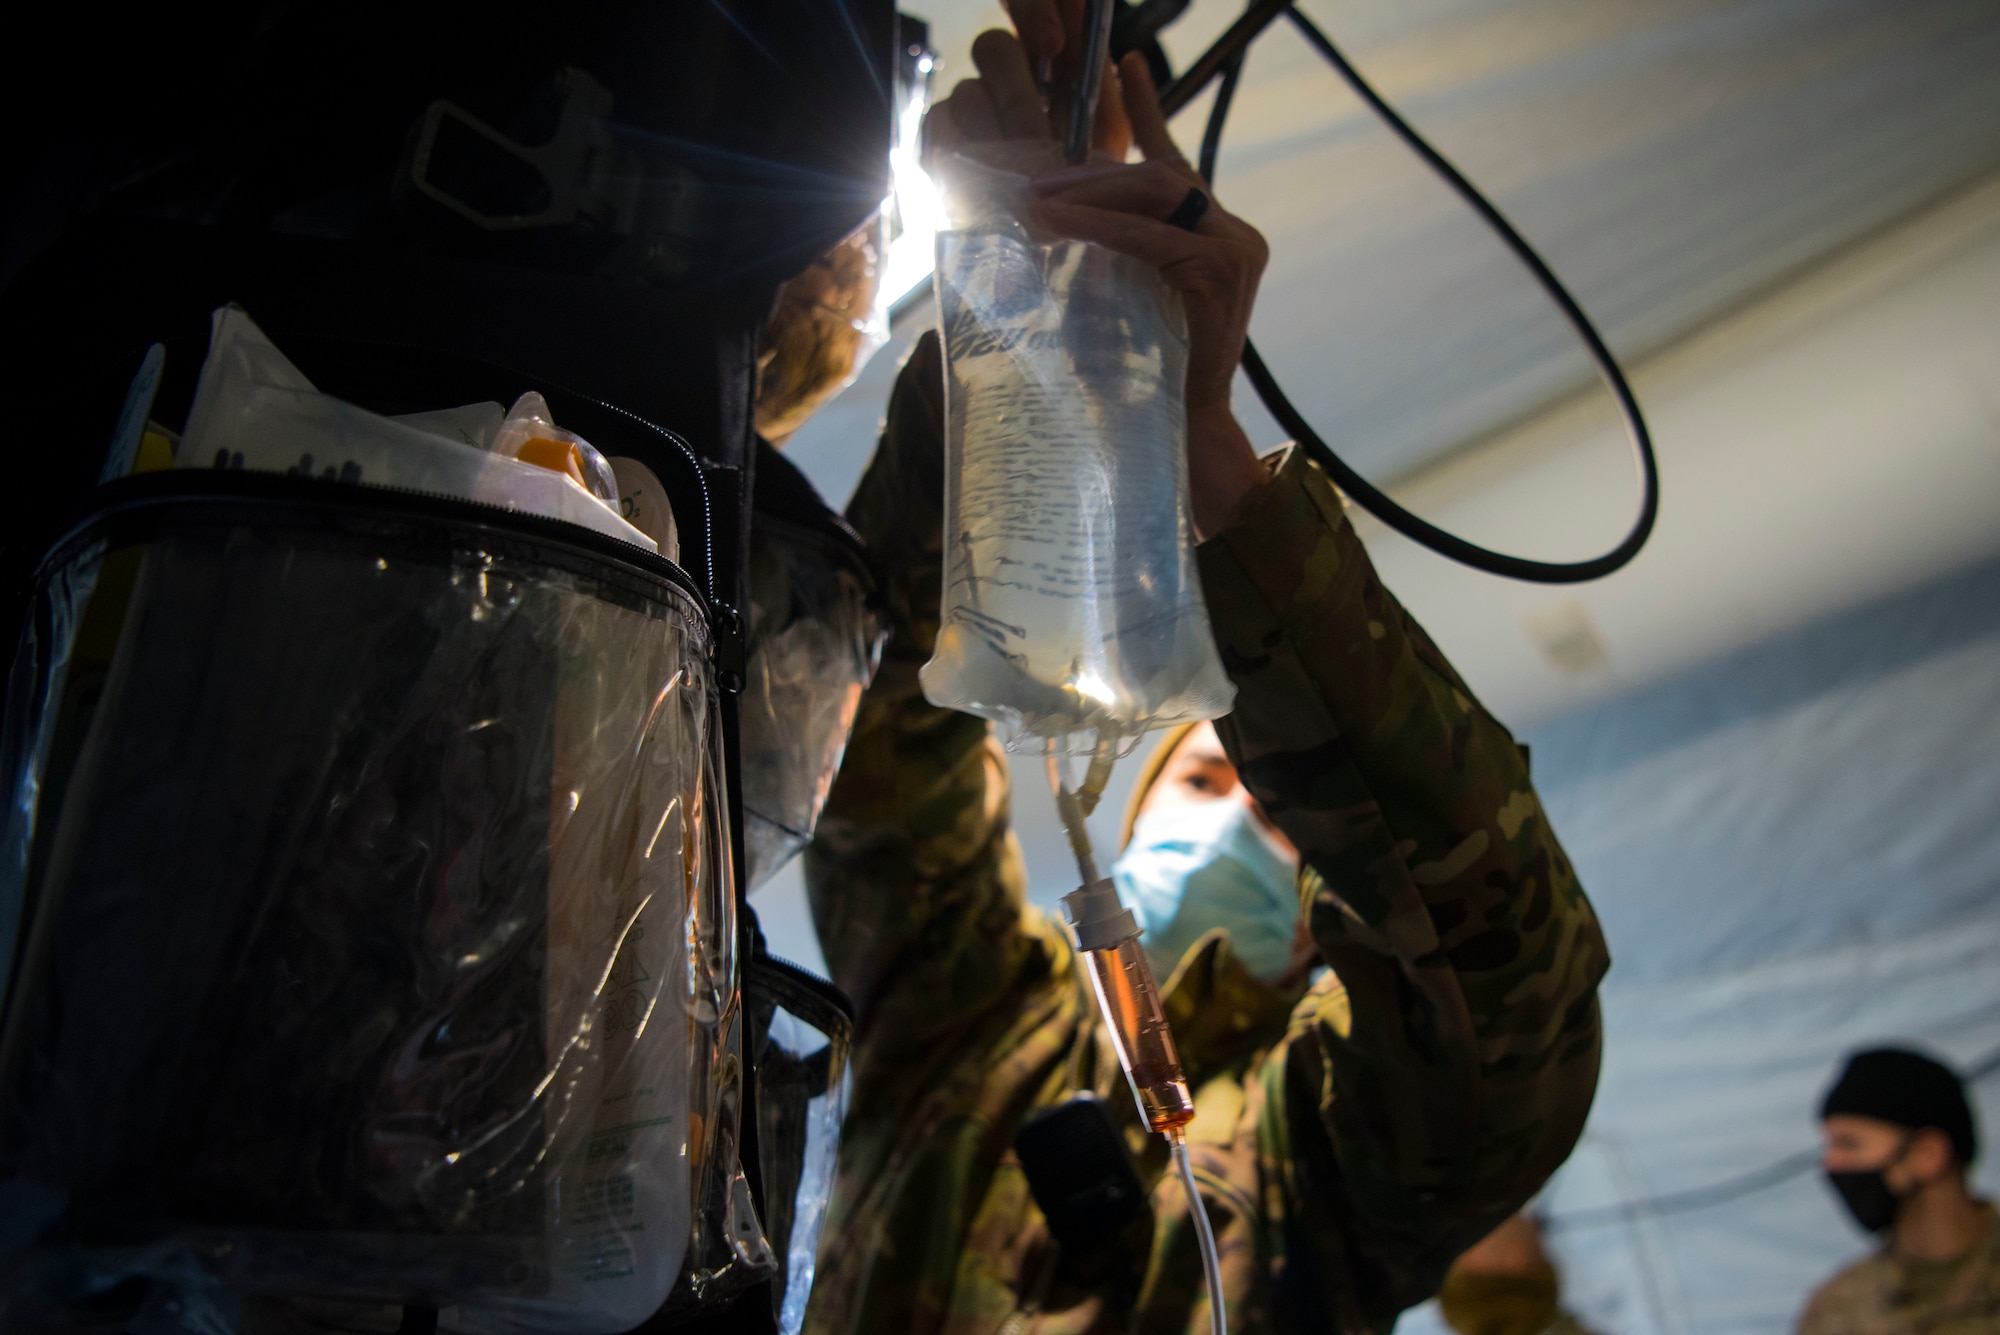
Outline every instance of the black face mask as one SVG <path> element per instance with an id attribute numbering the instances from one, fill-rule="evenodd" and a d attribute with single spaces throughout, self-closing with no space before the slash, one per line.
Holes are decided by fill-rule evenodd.
<path id="1" fill-rule="evenodd" d="M 1874 1235 L 1893 1225 L 1901 1200 L 1886 1184 L 1883 1168 L 1871 1170 L 1826 1173 L 1827 1178 L 1850 1214 L 1864 1231 Z"/>
<path id="2" fill-rule="evenodd" d="M 1908 1151 L 1912 1137 L 1907 1134 L 1894 1153 L 1875 1169 L 1840 1172 L 1829 1171 L 1824 1174 L 1849 1212 L 1862 1229 L 1872 1235 L 1882 1232 L 1893 1224 L 1903 1197 L 1896 1194 L 1886 1183 L 1885 1172 L 1900 1161 Z"/>

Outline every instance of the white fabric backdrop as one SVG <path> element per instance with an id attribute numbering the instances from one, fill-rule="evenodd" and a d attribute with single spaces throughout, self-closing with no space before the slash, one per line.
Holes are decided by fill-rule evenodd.
<path id="1" fill-rule="evenodd" d="M 1963 1065 L 2000 1050 L 2000 656 L 2000 563 L 1988 563 L 1829 623 L 1811 627 L 1542 730 L 1530 739 L 1543 800 L 1604 920 L 1616 962 L 1604 990 L 1608 1044 L 1601 1089 L 1583 1145 L 1540 1200 L 1575 1311 L 1603 1335 L 1771 1335 L 1788 1329 L 1808 1289 L 1865 1245 L 1813 1171 L 1708 1208 L 1607 1219 L 1604 1206 L 1709 1187 L 1813 1146 L 1813 1108 L 1844 1052 L 1884 1041 L 1915 1041 Z M 1980 1083 L 1987 1145 L 2000 1135 L 2000 1078 Z M 1443 1330 L 1431 1310 L 1405 1316 L 1400 1335 Z M 2000 1188 L 1991 1155 L 1980 1180 Z"/>

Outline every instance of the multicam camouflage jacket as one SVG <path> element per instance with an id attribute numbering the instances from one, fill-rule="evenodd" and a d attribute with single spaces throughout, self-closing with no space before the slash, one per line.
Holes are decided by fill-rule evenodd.
<path id="1" fill-rule="evenodd" d="M 1468 1271 L 1456 1267 L 1445 1279 L 1439 1297 L 1439 1316 L 1456 1335 L 1592 1335 L 1573 1315 L 1561 1306 L 1561 1279 L 1552 1266 L 1545 1263 L 1536 1269 L 1509 1271 Z"/>
<path id="2" fill-rule="evenodd" d="M 1939 1263 L 1908 1263 L 1884 1248 L 1838 1273 L 1812 1294 L 1798 1325 L 1799 1335 L 1989 1335 L 2000 1330 L 2000 1214 L 1987 1204 L 1981 1240 L 1962 1258 Z"/>
<path id="3" fill-rule="evenodd" d="M 1435 1292 L 1451 1259 L 1519 1206 L 1569 1152 L 1594 1093 L 1601 1041 L 1595 988 L 1609 961 L 1596 920 L 1540 810 L 1523 753 L 1378 581 L 1326 478 L 1291 450 L 1233 528 L 1203 544 L 1197 557 L 1214 632 L 1239 695 L 1220 735 L 1253 794 L 1301 852 L 1300 901 L 1329 972 L 1306 993 L 1280 994 L 1252 979 L 1216 933 L 1191 949 L 1164 989 L 1197 1111 L 1188 1139 L 1219 1242 L 1231 1331 L 1386 1332 L 1398 1312 Z M 806 1327 L 811 1331 L 898 1335 L 1209 1330 L 1196 1237 L 1162 1137 L 1144 1135 L 1063 931 L 1026 902 L 1002 755 L 984 721 L 927 705 L 916 677 L 936 635 L 941 583 L 941 374 L 935 340 L 925 339 L 897 382 L 880 448 L 848 511 L 878 561 L 894 630 L 806 861 L 807 890 L 832 974 L 858 1005 L 853 1094 Z M 1089 1083 L 1121 1113 L 1151 1197 L 1149 1214 L 1085 1254 L 1055 1246 L 1011 1149 L 1025 1116 L 1070 1095 Z"/>

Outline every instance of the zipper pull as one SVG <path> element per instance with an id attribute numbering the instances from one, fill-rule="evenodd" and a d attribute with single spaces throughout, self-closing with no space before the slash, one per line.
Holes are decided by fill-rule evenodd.
<path id="1" fill-rule="evenodd" d="M 742 617 L 732 605 L 718 601 L 711 604 L 713 611 L 713 631 L 711 661 L 715 668 L 720 689 L 730 695 L 740 694 L 744 686 L 747 655 Z"/>

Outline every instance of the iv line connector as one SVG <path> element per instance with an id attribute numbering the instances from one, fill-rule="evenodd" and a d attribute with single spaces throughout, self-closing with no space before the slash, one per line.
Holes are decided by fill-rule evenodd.
<path id="1" fill-rule="evenodd" d="M 1124 941 L 1137 939 L 1141 933 L 1135 915 L 1119 901 L 1112 879 L 1100 878 L 1064 896 L 1061 903 L 1080 950 L 1087 952 L 1114 949 Z"/>

